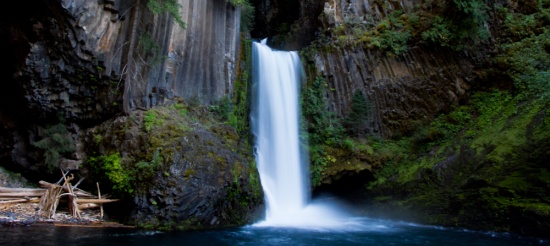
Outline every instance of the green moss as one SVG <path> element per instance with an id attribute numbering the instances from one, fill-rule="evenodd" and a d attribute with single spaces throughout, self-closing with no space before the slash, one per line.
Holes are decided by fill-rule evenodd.
<path id="1" fill-rule="evenodd" d="M 88 164 L 92 167 L 94 172 L 100 177 L 102 173 L 106 176 L 106 180 L 112 187 L 112 189 L 120 194 L 132 194 L 134 191 L 133 185 L 131 184 L 132 180 L 132 174 L 130 170 L 125 170 L 122 165 L 121 161 L 121 157 L 119 153 L 115 153 L 107 156 L 103 156 L 91 157 L 88 160 Z"/>
<path id="2" fill-rule="evenodd" d="M 151 109 L 146 112 L 143 119 L 146 131 L 150 131 L 153 126 L 156 125 L 162 125 L 165 121 L 164 119 L 159 117 L 159 111 L 155 109 Z"/>

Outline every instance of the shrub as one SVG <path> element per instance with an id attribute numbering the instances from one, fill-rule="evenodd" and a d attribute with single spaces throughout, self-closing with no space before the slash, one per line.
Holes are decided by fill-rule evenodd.
<path id="1" fill-rule="evenodd" d="M 177 0 L 149 0 L 147 4 L 147 6 L 152 13 L 154 14 L 158 14 L 167 11 L 170 15 L 182 29 L 186 29 L 186 24 L 182 19 L 181 15 L 179 14 L 179 10 L 180 6 Z"/>
<path id="2" fill-rule="evenodd" d="M 345 124 L 349 132 L 353 133 L 357 136 L 363 136 L 371 113 L 371 106 L 365 95 L 358 89 L 354 94 L 352 98 L 351 106 L 351 110 L 349 115 L 346 119 Z"/>
<path id="3" fill-rule="evenodd" d="M 251 4 L 250 4 L 249 0 L 226 0 L 231 4 L 236 7 L 240 7 L 241 9 L 241 30 L 247 32 L 252 30 L 254 22 L 254 13 L 255 9 L 253 5 Z"/>
<path id="4" fill-rule="evenodd" d="M 121 157 L 118 152 L 107 156 L 103 155 L 95 157 L 90 157 L 87 162 L 91 166 L 98 177 L 106 177 L 105 181 L 109 183 L 114 191 L 120 194 L 132 194 L 134 190 L 132 183 L 132 175 L 130 170 L 123 168 L 121 161 Z"/>
<path id="5" fill-rule="evenodd" d="M 515 86 L 522 93 L 526 95 L 539 95 L 546 98 L 550 93 L 550 55 L 546 50 L 550 45 L 550 28 L 544 28 L 544 31 L 538 35 L 533 34 L 529 37 L 517 42 L 509 44 L 503 46 L 504 52 L 504 56 L 498 58 L 500 63 L 507 67 L 505 73 L 511 77 Z"/>
<path id="6" fill-rule="evenodd" d="M 458 50 L 468 47 L 473 47 L 489 38 L 489 31 L 486 24 L 488 20 L 488 7 L 484 0 L 453 0 L 453 4 L 449 10 L 442 16 L 436 16 L 428 29 L 424 30 L 421 35 L 423 39 L 436 43 L 442 46 L 448 46 Z"/>
<path id="7" fill-rule="evenodd" d="M 321 77 L 317 77 L 310 86 L 302 90 L 301 101 L 301 107 L 302 113 L 307 122 L 307 130 L 309 142 L 311 144 L 316 144 L 339 145 L 344 138 L 344 129 L 336 114 L 328 110 L 324 98 L 325 88 L 328 86 Z"/>

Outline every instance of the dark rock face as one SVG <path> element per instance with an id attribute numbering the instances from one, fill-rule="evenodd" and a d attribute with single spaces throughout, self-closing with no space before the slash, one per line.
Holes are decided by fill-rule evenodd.
<path id="1" fill-rule="evenodd" d="M 446 55 L 448 50 L 437 48 L 416 47 L 396 57 L 384 55 L 380 52 L 357 47 L 355 48 L 333 48 L 323 53 L 317 53 L 307 62 L 316 68 L 316 73 L 308 76 L 321 76 L 327 79 L 329 89 L 327 93 L 329 108 L 342 117 L 347 117 L 351 107 L 351 98 L 356 91 L 362 91 L 371 103 L 371 113 L 365 131 L 370 134 L 388 137 L 398 134 L 403 134 L 412 130 L 419 124 L 431 120 L 437 113 L 447 110 L 453 105 L 457 104 L 469 87 L 469 82 L 474 78 L 472 65 L 464 58 Z"/>
<path id="2" fill-rule="evenodd" d="M 4 168 L 0 167 L 0 187 L 4 187 L 17 188 L 24 187 L 28 186 L 28 181 L 24 178 L 19 175 L 15 175 L 5 170 Z"/>
<path id="3" fill-rule="evenodd" d="M 2 84 L 3 102 L 16 102 L 22 111 L 32 108 L 35 112 L 49 114 L 56 112 L 64 113 L 65 117 L 76 120 L 105 119 L 121 111 L 129 112 L 136 108 L 146 108 L 162 103 L 164 98 L 180 97 L 185 98 L 198 98 L 201 102 L 210 103 L 224 96 L 232 89 L 235 58 L 237 54 L 240 12 L 225 1 L 216 0 L 206 1 L 180 0 L 182 18 L 187 24 L 185 30 L 178 26 L 168 14 L 152 15 L 146 5 L 147 1 L 68 1 L 40 1 L 32 11 L 26 8 L 35 1 L 20 1 L 12 8 L 3 10 L 0 31 L 4 63 L 9 65 L 2 68 L 2 76 L 5 80 Z M 5 111 L 25 115 L 14 108 Z"/>
<path id="4" fill-rule="evenodd" d="M 121 157 L 120 164 L 133 179 L 129 183 L 134 191 L 128 205 L 131 210 L 126 219 L 129 223 L 148 228 L 175 229 L 203 229 L 246 224 L 258 219 L 262 214 L 263 197 L 258 174 L 250 152 L 239 138 L 234 128 L 222 125 L 204 126 L 198 122 L 194 123 L 184 122 L 172 115 L 177 115 L 178 111 L 169 111 L 165 108 L 161 110 L 153 110 L 158 113 L 157 117 L 162 120 L 147 128 L 143 125 L 145 114 L 139 111 L 104 123 L 86 133 L 86 149 L 97 150 L 90 154 L 97 156 L 119 153 Z M 95 179 L 105 179 L 106 174 L 92 165 L 86 165 L 82 171 L 90 174 Z M 152 163 L 155 158 L 159 159 L 158 163 L 144 165 L 156 165 L 150 177 L 145 177 L 139 172 L 146 172 L 139 163 L 147 162 Z M 196 117 L 195 113 L 207 115 L 204 111 L 191 112 Z M 104 184 L 113 183 L 113 180 L 103 180 Z"/>
<path id="5" fill-rule="evenodd" d="M 4 44 L 1 49 L 5 50 L 9 55 L 3 57 L 10 66 L 3 68 L 2 76 L 4 80 L 2 93 L 6 94 L 2 107 L 10 108 L 8 100 L 18 102 L 17 110 L 5 109 L 6 116 L 16 120 L 28 118 L 27 113 L 38 114 L 30 118 L 36 120 L 37 115 L 43 119 L 48 115 L 62 114 L 67 118 L 73 120 L 96 120 L 110 116 L 120 111 L 122 90 L 123 84 L 118 82 L 118 77 L 102 73 L 105 64 L 94 57 L 92 48 L 86 46 L 79 34 L 78 28 L 72 25 L 71 21 L 61 7 L 60 3 L 53 1 L 47 1 L 39 2 L 36 8 L 29 12 L 27 8 L 31 2 L 21 1 L 16 4 L 15 9 L 9 9 L 2 18 L 5 19 L 0 27 Z"/>
<path id="6" fill-rule="evenodd" d="M 279 49 L 290 50 L 298 50 L 310 44 L 317 37 L 321 23 L 318 17 L 322 12 L 324 1 L 306 0 L 297 1 L 289 0 L 276 0 L 272 1 L 260 0 L 250 0 L 256 8 L 255 17 L 255 26 L 251 33 L 252 37 L 260 39 L 269 38 L 270 45 Z"/>
<path id="7" fill-rule="evenodd" d="M 351 98 L 356 91 L 361 91 L 366 95 L 372 106 L 369 122 L 364 132 L 370 134 L 388 137 L 409 132 L 419 124 L 430 121 L 438 113 L 443 112 L 456 105 L 469 87 L 469 83 L 474 79 L 473 66 L 469 60 L 459 55 L 445 55 L 454 52 L 446 49 L 429 47 L 414 47 L 400 56 L 391 56 L 375 50 L 361 47 L 340 47 L 330 44 L 322 48 L 314 48 L 312 52 L 305 52 L 305 58 L 310 67 L 308 77 L 323 76 L 328 82 L 327 98 L 330 109 L 342 117 L 347 117 L 351 108 Z M 322 34 L 344 23 L 371 23 L 384 17 L 390 12 L 397 10 L 410 12 L 419 1 L 392 1 L 382 4 L 378 1 L 363 0 L 357 1 L 343 1 L 339 0 L 323 1 L 279 1 L 254 1 L 256 8 L 256 26 L 252 34 L 256 38 L 273 37 L 270 41 L 274 47 L 285 49 L 298 49 L 306 47 L 316 38 L 322 44 Z M 437 10 L 445 7 L 438 5 Z"/>
<path id="8" fill-rule="evenodd" d="M 0 19 L 0 49 L 4 66 L 0 67 L 0 123 L 4 126 L 0 131 L 2 161 L 27 169 L 40 161 L 40 155 L 35 154 L 31 143 L 40 139 L 39 130 L 57 122 L 58 117 L 64 118 L 68 125 L 73 124 L 71 132 L 77 136 L 77 129 L 91 127 L 118 114 L 163 104 L 167 99 L 179 97 L 209 104 L 230 93 L 233 87 L 235 64 L 239 39 L 240 10 L 223 0 L 195 1 L 183 0 L 179 1 L 181 16 L 187 27 L 183 29 L 166 13 L 152 15 L 145 0 L 135 1 L 126 0 L 106 1 L 63 0 L 33 1 L 23 0 L 16 3 L 10 8 L 3 9 Z"/>
<path id="9" fill-rule="evenodd" d="M 176 153 L 167 173 L 157 173 L 152 184 L 147 190 L 139 191 L 134 200 L 136 207 L 130 219 L 135 224 L 146 226 L 151 225 L 158 227 L 168 226 L 172 223 L 182 229 L 205 228 L 211 228 L 249 223 L 258 218 L 261 213 L 258 206 L 262 201 L 262 197 L 256 197 L 250 183 L 249 175 L 257 175 L 256 170 L 250 167 L 245 159 L 234 154 L 230 149 L 221 147 L 223 145 L 218 138 L 207 131 L 198 131 L 188 135 L 178 144 L 182 151 Z M 260 187 L 253 187 L 260 190 Z M 185 141 L 187 139 L 193 143 Z"/>

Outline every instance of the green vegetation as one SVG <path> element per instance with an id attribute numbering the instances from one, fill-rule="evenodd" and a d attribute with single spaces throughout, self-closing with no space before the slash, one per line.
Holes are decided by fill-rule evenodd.
<path id="1" fill-rule="evenodd" d="M 88 160 L 88 164 L 97 172 L 104 173 L 106 177 L 106 179 L 112 187 L 113 190 L 120 194 L 128 193 L 129 194 L 133 193 L 134 189 L 131 184 L 132 178 L 131 171 L 124 169 L 121 162 L 121 157 L 119 153 L 115 153 L 107 156 L 90 157 Z"/>
<path id="2" fill-rule="evenodd" d="M 309 81 L 303 91 L 302 111 L 304 115 L 306 138 L 310 144 L 312 182 L 314 186 L 333 181 L 348 170 L 373 170 L 374 180 L 365 180 L 365 196 L 391 215 L 396 210 L 415 212 L 415 219 L 423 222 L 483 229 L 506 230 L 531 230 L 529 223 L 548 231 L 547 221 L 550 217 L 550 202 L 548 198 L 550 179 L 547 162 L 550 152 L 550 123 L 548 125 L 550 82 L 550 0 L 496 2 L 476 0 L 454 0 L 449 1 L 426 1 L 405 12 L 397 10 L 378 17 L 359 20 L 350 18 L 332 28 L 328 33 L 329 37 L 321 37 L 300 55 L 310 62 L 314 55 L 339 52 L 339 50 L 356 51 L 355 46 L 361 44 L 363 48 L 377 49 L 391 56 L 403 53 L 410 46 L 435 45 L 449 48 L 440 50 L 472 59 L 478 79 L 471 82 L 472 87 L 466 96 L 461 97 L 460 104 L 439 113 L 429 123 L 413 122 L 409 132 L 403 132 L 384 139 L 364 131 L 372 117 L 368 98 L 359 90 L 354 92 L 349 113 L 343 122 L 330 112 L 325 101 L 331 92 L 329 76 Z M 309 76 L 313 77 L 319 74 L 314 65 L 306 64 Z"/>
<path id="3" fill-rule="evenodd" d="M 309 86 L 301 90 L 301 107 L 303 115 L 307 121 L 306 131 L 308 132 L 307 139 L 310 145 L 321 144 L 325 144 L 331 146 L 339 145 L 342 141 L 342 137 L 344 133 L 344 129 L 340 121 L 336 115 L 328 109 L 325 99 L 325 91 L 328 86 L 322 77 L 318 77 L 313 80 Z"/>
<path id="4" fill-rule="evenodd" d="M 118 195 L 122 197 L 132 196 L 135 192 L 141 188 L 145 188 L 149 183 L 153 181 L 154 174 L 164 166 L 164 161 L 159 149 L 156 149 L 153 153 L 149 161 L 139 161 L 135 163 L 131 163 L 123 160 L 119 152 L 108 155 L 92 156 L 87 159 L 87 164 L 91 169 L 93 173 L 92 174 L 101 182 L 105 184 L 113 190 Z"/>
<path id="5" fill-rule="evenodd" d="M 502 46 L 504 56 L 498 58 L 499 65 L 507 69 L 506 72 L 512 79 L 515 87 L 527 96 L 539 95 L 543 97 L 548 97 L 550 90 L 550 64 L 550 55 L 547 50 L 550 50 L 550 28 L 544 27 L 541 34 L 533 34 L 519 41 L 508 44 Z"/>
<path id="6" fill-rule="evenodd" d="M 165 119 L 161 117 L 159 117 L 159 112 L 154 110 L 150 110 L 145 113 L 143 121 L 144 121 L 145 130 L 149 132 L 153 126 L 158 125 L 162 125 L 165 121 Z"/>
<path id="7" fill-rule="evenodd" d="M 253 5 L 251 4 L 249 0 L 227 0 L 227 2 L 231 3 L 233 6 L 241 8 L 241 31 L 245 32 L 249 32 L 252 30 L 254 23 L 254 13 L 255 9 Z"/>
<path id="8" fill-rule="evenodd" d="M 149 0 L 147 4 L 147 6 L 152 13 L 155 14 L 159 14 L 167 11 L 174 20 L 182 29 L 186 29 L 186 25 L 181 16 L 179 13 L 180 6 L 177 0 Z"/>
<path id="9" fill-rule="evenodd" d="M 161 49 L 160 47 L 150 35 L 149 33 L 143 33 L 140 37 L 139 41 L 138 42 L 138 48 L 142 50 L 145 54 L 152 58 L 148 63 L 151 67 L 156 67 L 162 63 L 166 57 L 166 56 L 162 55 Z"/>
<path id="10" fill-rule="evenodd" d="M 244 139 L 248 139 L 250 132 L 249 117 L 248 117 L 250 109 L 249 100 L 249 90 L 250 78 L 248 70 L 251 66 L 251 54 L 252 40 L 248 39 L 243 39 L 241 45 L 239 57 L 240 65 L 237 69 L 237 76 L 233 92 L 232 98 L 225 97 L 209 107 L 210 111 L 217 115 L 221 121 L 235 128 L 243 140 Z"/>
<path id="11" fill-rule="evenodd" d="M 489 36 L 489 31 L 487 27 L 489 5 L 485 1 L 479 0 L 454 0 L 449 9 L 441 15 L 434 18 L 430 28 L 422 32 L 421 36 L 424 40 L 428 40 L 442 46 L 448 46 L 458 50 L 477 45 L 487 40 Z"/>
<path id="12" fill-rule="evenodd" d="M 75 151 L 76 147 L 73 139 L 70 132 L 67 129 L 63 117 L 59 117 L 60 123 L 51 126 L 43 130 L 40 134 L 43 138 L 41 140 L 31 143 L 36 147 L 44 150 L 44 163 L 48 168 L 49 172 L 52 173 L 59 168 L 59 161 L 61 157 L 65 154 L 69 154 Z"/>
<path id="13" fill-rule="evenodd" d="M 328 85 L 323 78 L 318 77 L 313 80 L 309 81 L 309 85 L 301 90 L 301 112 L 303 118 L 301 128 L 301 135 L 302 142 L 307 143 L 309 148 L 310 169 L 312 185 L 316 186 L 321 184 L 323 177 L 330 168 L 338 161 L 342 161 L 335 156 L 346 155 L 337 150 L 346 145 L 346 141 L 354 141 L 346 137 L 344 128 L 340 119 L 332 112 L 328 110 L 325 98 L 325 94 L 328 89 Z M 347 143 L 348 147 L 355 145 Z"/>
<path id="14" fill-rule="evenodd" d="M 369 48 L 375 48 L 386 51 L 390 54 L 397 55 L 408 50 L 407 45 L 412 35 L 412 33 L 418 21 L 418 17 L 414 14 L 407 15 L 400 11 L 392 12 L 375 24 L 367 24 L 351 22 L 347 22 L 336 28 L 334 32 L 338 44 L 346 46 L 348 45 L 355 46 L 362 44 Z"/>
<path id="15" fill-rule="evenodd" d="M 371 107 L 370 103 L 365 95 L 358 89 L 354 94 L 352 98 L 351 105 L 351 110 L 349 115 L 345 121 L 346 128 L 350 131 L 352 135 L 360 137 L 364 137 L 366 132 L 364 132 L 367 127 L 368 120 L 371 114 Z"/>
<path id="16" fill-rule="evenodd" d="M 375 179 L 367 187 L 370 193 L 384 197 L 390 194 L 408 194 L 402 197 L 393 199 L 374 199 L 390 210 L 401 209 L 412 209 L 418 212 L 423 210 L 421 220 L 427 223 L 467 226 L 477 228 L 492 227 L 498 230 L 510 230 L 506 225 L 523 222 L 510 220 L 511 216 L 520 219 L 532 213 L 539 214 L 538 220 L 545 220 L 550 214 L 550 202 L 545 195 L 549 190 L 550 178 L 545 162 L 549 155 L 550 128 L 544 119 L 550 108 L 550 104 L 545 100 L 537 98 L 526 101 L 505 91 L 475 92 L 469 105 L 462 106 L 451 112 L 440 116 L 425 130 L 421 129 L 411 136 L 383 142 L 384 148 L 389 148 L 391 153 L 383 166 L 375 171 Z M 383 153 L 377 146 L 374 151 L 375 155 Z M 479 224 L 479 218 L 484 218 L 483 223 Z"/>
<path id="17" fill-rule="evenodd" d="M 367 48 L 380 50 L 393 55 L 398 55 L 408 50 L 409 44 L 421 40 L 443 46 L 450 47 L 457 50 L 468 49 L 487 41 L 489 37 L 488 21 L 490 8 L 486 1 L 478 0 L 453 0 L 442 9 L 436 12 L 441 6 L 441 1 L 428 1 L 424 3 L 415 5 L 412 11 L 405 13 L 401 10 L 397 9 L 380 18 L 366 21 L 352 17 L 332 29 L 330 36 L 331 41 L 341 46 L 353 46 L 362 45 Z"/>

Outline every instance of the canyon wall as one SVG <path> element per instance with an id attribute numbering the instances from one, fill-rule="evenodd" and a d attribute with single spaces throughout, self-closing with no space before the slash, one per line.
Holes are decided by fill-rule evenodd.
<path id="1" fill-rule="evenodd" d="M 147 1 L 130 1 L 126 0 L 108 1 L 63 0 L 59 1 L 44 1 L 37 3 L 37 8 L 29 11 L 26 5 L 35 3 L 22 1 L 5 13 L 2 23 L 2 33 L 5 64 L 14 64 L 1 70 L 6 81 L 2 84 L 6 97 L 14 98 L 38 112 L 54 113 L 61 112 L 68 118 L 77 120 L 105 118 L 122 110 L 127 113 L 137 108 L 147 108 L 162 103 L 165 98 L 180 97 L 186 99 L 195 98 L 204 103 L 211 103 L 228 94 L 232 88 L 239 37 L 240 11 L 224 0 L 198 1 L 178 0 L 180 17 L 185 24 L 184 28 L 176 23 L 168 12 L 153 14 L 147 6 Z"/>
<path id="2" fill-rule="evenodd" d="M 368 122 L 361 131 L 369 134 L 387 137 L 408 133 L 421 124 L 431 121 L 439 113 L 447 111 L 459 102 L 476 76 L 471 59 L 464 54 L 448 48 L 427 45 L 417 40 L 411 41 L 406 50 L 396 55 L 360 43 L 351 45 L 338 42 L 339 35 L 352 37 L 355 31 L 368 26 L 378 27 L 387 16 L 397 11 L 405 15 L 414 12 L 418 19 L 416 24 L 421 31 L 424 25 L 428 25 L 430 16 L 442 12 L 447 6 L 446 1 L 426 1 L 408 0 L 392 1 L 354 0 L 328 0 L 323 2 L 305 0 L 293 4 L 281 1 L 260 1 L 257 17 L 265 27 L 251 33 L 255 35 L 272 35 L 271 43 L 276 47 L 287 50 L 304 49 L 302 53 L 310 80 L 319 77 L 324 78 L 327 84 L 325 95 L 328 109 L 334 112 L 341 118 L 346 118 L 350 114 L 352 97 L 357 91 L 361 91 L 367 98 L 371 106 Z M 279 10 L 290 5 L 293 10 L 288 12 Z"/>
<path id="3" fill-rule="evenodd" d="M 164 98 L 180 97 L 186 99 L 195 98 L 204 103 L 212 103 L 230 92 L 235 77 L 234 72 L 239 38 L 240 10 L 223 0 L 200 1 L 184 0 L 177 1 L 180 6 L 179 14 L 185 25 L 181 26 L 167 13 L 153 15 L 147 6 L 147 1 L 119 1 L 63 1 L 62 6 L 74 19 L 71 26 L 79 36 L 71 43 L 79 42 L 84 46 L 75 50 L 87 50 L 99 61 L 103 63 L 102 75 L 115 75 L 119 80 L 124 81 L 124 110 L 128 111 L 140 107 L 146 108 L 162 103 Z"/>
<path id="4" fill-rule="evenodd" d="M 195 1 L 191 0 L 179 0 L 178 16 L 185 25 L 180 25 L 166 9 L 154 14 L 146 0 L 106 0 L 96 1 L 74 0 L 50 0 L 46 1 L 19 1 L 10 8 L 3 9 L 0 19 L 0 49 L 4 66 L 0 70 L 0 122 L 4 126 L 0 131 L 0 156 L 7 166 L 22 166 L 29 170 L 40 159 L 31 143 L 39 140 L 46 126 L 63 120 L 74 135 L 82 128 L 90 127 L 119 114 L 127 114 L 137 109 L 146 109 L 162 104 L 169 99 L 178 98 L 203 104 L 210 104 L 229 94 L 233 87 L 240 32 L 240 10 L 224 0 Z M 66 158 L 81 159 L 79 155 Z"/>
<path id="5" fill-rule="evenodd" d="M 363 92 L 371 106 L 368 122 L 365 126 L 364 132 L 375 135 L 387 137 L 410 132 L 423 123 L 429 122 L 438 113 L 449 110 L 451 106 L 456 105 L 469 87 L 469 82 L 473 79 L 472 66 L 467 60 L 459 57 L 446 55 L 446 50 L 439 48 L 415 47 L 398 56 L 386 56 L 379 52 L 358 47 L 353 48 L 335 48 L 323 53 L 316 53 L 310 61 L 317 69 L 316 76 L 322 76 L 328 82 L 327 99 L 330 110 L 335 112 L 344 119 L 349 115 L 353 95 L 357 91 Z"/>

